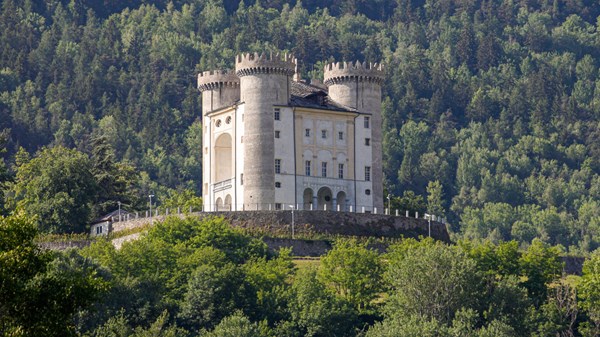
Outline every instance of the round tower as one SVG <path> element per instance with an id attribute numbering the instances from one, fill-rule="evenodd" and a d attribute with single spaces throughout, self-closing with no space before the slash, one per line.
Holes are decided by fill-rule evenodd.
<path id="1" fill-rule="evenodd" d="M 329 64 L 324 67 L 324 84 L 327 85 L 330 98 L 339 103 L 365 114 L 360 118 L 369 117 L 370 139 L 372 158 L 371 172 L 370 176 L 372 185 L 373 206 L 377 208 L 378 212 L 382 212 L 384 207 L 383 194 L 382 146 L 381 88 L 384 80 L 383 66 L 376 63 L 361 63 L 357 61 L 355 64 L 345 62 Z M 367 126 L 363 124 L 356 127 Z"/>
<path id="2" fill-rule="evenodd" d="M 244 118 L 244 206 L 245 210 L 267 210 L 275 201 L 274 185 L 275 181 L 274 154 L 274 105 L 288 105 L 290 98 L 290 78 L 294 75 L 295 64 L 293 58 L 287 55 L 273 54 L 268 55 L 255 53 L 238 55 L 236 59 L 236 74 L 240 79 L 241 102 L 243 102 Z"/>
<path id="3" fill-rule="evenodd" d="M 202 93 L 202 111 L 203 115 L 211 111 L 217 110 L 224 107 L 232 105 L 240 99 L 240 91 L 239 89 L 240 81 L 233 71 L 225 70 L 214 70 L 212 71 L 208 71 L 198 74 L 198 88 Z"/>

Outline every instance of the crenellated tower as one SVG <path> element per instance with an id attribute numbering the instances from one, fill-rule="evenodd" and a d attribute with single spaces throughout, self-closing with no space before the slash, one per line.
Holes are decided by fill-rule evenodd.
<path id="1" fill-rule="evenodd" d="M 369 117 L 369 126 L 371 130 L 371 136 L 370 143 L 373 169 L 371 173 L 373 206 L 380 210 L 384 208 L 383 193 L 382 150 L 381 87 L 384 80 L 383 65 L 375 63 L 361 63 L 357 61 L 356 63 L 339 62 L 326 65 L 324 69 L 324 84 L 328 86 L 329 95 L 333 100 L 348 107 L 353 108 Z"/>
<path id="2" fill-rule="evenodd" d="M 202 93 L 202 111 L 203 115 L 211 111 L 217 110 L 224 107 L 231 106 L 240 99 L 240 81 L 233 70 L 214 70 L 212 71 L 208 71 L 198 74 L 198 88 Z"/>
<path id="3" fill-rule="evenodd" d="M 239 54 L 236 59 L 236 74 L 240 80 L 241 103 L 243 103 L 244 115 L 244 208 L 249 210 L 254 209 L 268 209 L 275 201 L 274 183 L 275 179 L 274 156 L 274 112 L 275 106 L 288 106 L 290 101 L 290 82 L 295 70 L 295 62 L 291 56 L 278 54 L 254 54 Z"/>

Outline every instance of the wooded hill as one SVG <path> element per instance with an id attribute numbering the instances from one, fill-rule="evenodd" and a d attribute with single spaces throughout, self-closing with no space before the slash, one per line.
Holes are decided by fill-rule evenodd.
<path id="1" fill-rule="evenodd" d="M 217 1 L 54 1 L 2 0 L 0 18 L 0 130 L 4 129 L 7 167 L 6 210 L 20 207 L 54 216 L 51 210 L 77 204 L 105 205 L 81 211 L 88 218 L 112 207 L 127 193 L 129 207 L 143 208 L 147 191 L 154 191 L 162 203 L 199 192 L 201 184 L 201 153 L 200 96 L 194 84 L 198 71 L 229 67 L 237 52 L 290 51 L 299 59 L 303 78 L 320 78 L 323 64 L 336 60 L 382 61 L 387 66 L 384 90 L 384 169 L 387 191 L 395 196 L 392 208 L 428 211 L 448 217 L 459 236 L 475 239 L 517 240 L 527 245 L 536 236 L 551 244 L 560 244 L 574 251 L 590 251 L 600 244 L 600 58 L 600 3 L 590 0 L 487 0 L 412 0 L 253 1 L 243 2 Z M 49 208 L 44 181 L 32 188 L 29 177 L 41 176 L 48 170 L 32 167 L 36 152 L 46 146 L 73 148 L 85 156 L 77 167 L 88 165 L 97 194 L 81 201 L 67 194 Z"/>

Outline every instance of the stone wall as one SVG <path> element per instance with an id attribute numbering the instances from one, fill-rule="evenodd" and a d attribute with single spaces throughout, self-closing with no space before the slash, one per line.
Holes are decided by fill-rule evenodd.
<path id="1" fill-rule="evenodd" d="M 424 219 L 409 218 L 402 216 L 394 216 L 379 214 L 372 214 L 325 211 L 294 211 L 295 233 L 299 235 L 306 234 L 323 234 L 334 235 L 406 238 L 415 238 L 428 235 L 428 221 Z M 227 212 L 193 213 L 201 217 L 212 216 L 222 216 L 230 221 L 233 226 L 247 228 L 272 234 L 276 236 L 280 234 L 291 234 L 292 211 L 246 211 L 244 212 Z M 444 224 L 432 220 L 431 225 L 431 237 L 446 242 L 450 242 L 449 235 Z"/>

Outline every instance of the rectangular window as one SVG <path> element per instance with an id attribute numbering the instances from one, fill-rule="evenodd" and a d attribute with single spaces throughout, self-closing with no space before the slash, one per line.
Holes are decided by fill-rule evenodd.
<path id="1" fill-rule="evenodd" d="M 280 203 L 275 203 L 275 210 L 281 210 L 282 208 L 282 204 Z"/>
<path id="2" fill-rule="evenodd" d="M 280 132 L 281 131 L 277 130 L 275 132 L 275 138 L 280 138 Z"/>
<path id="3" fill-rule="evenodd" d="M 280 174 L 281 170 L 281 159 L 275 159 L 275 172 L 276 174 Z"/>
<path id="4" fill-rule="evenodd" d="M 322 162 L 322 177 L 327 177 L 327 162 Z"/>
<path id="5" fill-rule="evenodd" d="M 97 226 L 96 229 L 96 234 L 102 234 L 102 228 L 103 230 L 102 226 Z"/>
<path id="6" fill-rule="evenodd" d="M 322 138 L 325 139 L 327 138 L 327 130 L 322 130 Z"/>
<path id="7" fill-rule="evenodd" d="M 305 137 L 310 137 L 310 129 L 306 128 L 308 129 L 305 129 Z"/>
<path id="8" fill-rule="evenodd" d="M 344 179 L 344 164 L 338 164 L 338 178 L 340 179 Z"/>
<path id="9" fill-rule="evenodd" d="M 370 117 L 364 117 L 364 128 L 366 129 L 370 128 Z"/>
<path id="10" fill-rule="evenodd" d="M 371 175 L 371 167 L 369 166 L 365 166 L 365 181 L 370 181 Z"/>
<path id="11" fill-rule="evenodd" d="M 365 146 L 370 146 L 370 138 L 365 138 Z"/>
<path id="12" fill-rule="evenodd" d="M 305 161 L 305 174 L 306 176 L 310 176 L 311 174 L 311 162 L 312 161 L 309 160 Z"/>
<path id="13" fill-rule="evenodd" d="M 244 177 L 242 172 L 240 175 L 240 185 L 243 185 L 244 183 L 244 179 L 243 179 Z"/>
<path id="14" fill-rule="evenodd" d="M 275 187 L 277 188 L 281 188 L 281 182 L 275 182 Z"/>
<path id="15" fill-rule="evenodd" d="M 338 138 L 339 140 L 343 140 L 344 138 L 344 133 L 342 132 L 338 132 Z"/>
<path id="16" fill-rule="evenodd" d="M 279 108 L 275 108 L 274 111 L 274 120 L 278 120 L 279 122 L 280 118 L 280 110 Z"/>

